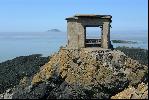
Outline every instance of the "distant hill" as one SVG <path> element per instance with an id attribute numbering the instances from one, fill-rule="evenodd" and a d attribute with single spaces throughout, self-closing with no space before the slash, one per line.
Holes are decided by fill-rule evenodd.
<path id="1" fill-rule="evenodd" d="M 47 32 L 62 32 L 58 29 L 50 29 L 52 30 L 48 30 Z"/>
<path id="2" fill-rule="evenodd" d="M 137 42 L 136 41 L 132 41 L 120 40 L 110 40 L 114 43 L 123 43 L 132 44 L 136 44 Z"/>

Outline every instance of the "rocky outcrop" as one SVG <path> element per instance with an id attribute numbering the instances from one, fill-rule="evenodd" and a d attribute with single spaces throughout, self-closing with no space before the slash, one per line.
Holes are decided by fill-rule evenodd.
<path id="1" fill-rule="evenodd" d="M 119 93 L 114 96 L 111 97 L 111 99 L 148 99 L 148 82 L 147 84 L 143 83 L 141 83 L 136 87 L 138 88 L 136 88 L 132 86 L 130 86 L 123 91 Z"/>
<path id="2" fill-rule="evenodd" d="M 124 53 L 119 51 L 103 50 L 94 50 L 90 49 L 74 50 L 70 50 L 60 49 L 62 50 L 58 53 L 53 55 L 50 61 L 42 67 L 40 72 L 35 75 L 32 81 L 33 84 L 46 80 L 53 76 L 53 74 L 57 73 L 59 75 L 63 78 L 65 78 L 65 82 L 66 81 L 71 84 L 79 81 L 79 83 L 85 85 L 89 85 L 93 83 L 98 83 L 98 81 L 102 81 L 103 83 L 103 80 L 107 81 L 109 77 L 109 75 L 122 76 L 126 76 L 129 81 L 131 81 L 131 85 L 132 84 L 138 83 L 140 79 L 142 79 L 147 70 L 147 66 L 142 65 L 137 61 L 127 57 Z"/>
<path id="3" fill-rule="evenodd" d="M 14 58 L 15 59 L 10 60 L 0 63 L 0 94 L 7 90 L 8 89 L 13 87 L 14 86 L 18 85 L 20 80 L 24 77 L 27 76 L 25 77 L 30 77 L 32 76 L 39 71 L 40 67 L 42 66 L 49 61 L 50 57 L 42 57 L 42 55 L 40 54 L 34 54 L 32 55 L 26 56 L 22 56 Z"/>
<path id="4" fill-rule="evenodd" d="M 148 72 L 148 67 L 139 63 L 139 62 L 128 57 L 122 52 L 121 52 L 117 50 L 113 50 L 97 48 L 85 48 L 78 50 L 70 50 L 63 48 L 59 50 L 59 52 L 52 55 L 50 61 L 43 66 L 41 67 L 39 72 L 35 74 L 31 80 L 29 80 L 25 78 L 20 81 L 20 85 L 14 90 L 12 97 L 14 99 L 37 99 L 41 98 L 48 99 L 108 99 L 126 89 L 130 86 L 135 87 L 142 82 L 147 82 L 148 78 L 147 76 Z M 28 82 L 31 81 L 30 83 Z"/>
<path id="5" fill-rule="evenodd" d="M 115 50 L 119 50 L 125 53 L 126 55 L 127 56 L 135 60 L 136 60 L 141 64 L 148 66 L 148 50 L 147 49 L 135 48 L 131 47 L 131 48 L 123 46 L 124 47 L 116 47 Z"/>
<path id="6" fill-rule="evenodd" d="M 67 86 L 63 89 L 60 88 L 56 91 L 60 91 L 60 94 L 57 93 L 59 92 L 55 92 L 56 96 L 54 97 L 60 98 L 73 97 L 69 95 L 75 94 L 73 92 L 77 93 L 76 88 L 83 89 L 77 91 L 83 91 L 81 90 L 87 91 L 87 94 L 85 93 L 87 96 L 88 92 L 91 96 L 88 98 L 108 98 L 113 95 L 119 92 L 125 88 L 129 85 L 136 85 L 144 79 L 144 75 L 147 74 L 147 66 L 142 65 L 137 61 L 127 57 L 123 52 L 118 51 L 114 51 L 103 49 L 89 49 L 73 50 L 61 49 L 58 54 L 54 54 L 50 61 L 45 65 L 43 67 L 39 73 L 38 73 L 33 77 L 32 84 L 36 84 L 51 78 L 53 75 L 57 74 L 57 75 L 62 77 L 67 84 L 69 84 L 69 86 Z M 59 95 L 62 93 L 64 95 Z"/>

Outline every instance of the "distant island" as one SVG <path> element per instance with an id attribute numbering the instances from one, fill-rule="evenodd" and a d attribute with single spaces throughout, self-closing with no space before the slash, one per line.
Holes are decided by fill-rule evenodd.
<path id="1" fill-rule="evenodd" d="M 52 30 L 48 30 L 47 32 L 62 32 L 58 29 L 50 29 Z"/>
<path id="2" fill-rule="evenodd" d="M 110 40 L 114 43 L 123 43 L 132 44 L 136 44 L 138 42 L 124 40 Z"/>

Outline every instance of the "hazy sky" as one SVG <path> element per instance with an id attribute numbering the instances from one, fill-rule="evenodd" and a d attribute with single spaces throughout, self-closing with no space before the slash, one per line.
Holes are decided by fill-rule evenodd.
<path id="1" fill-rule="evenodd" d="M 105 14 L 112 15 L 112 30 L 117 31 L 134 31 L 147 30 L 148 22 L 148 0 L 0 0 L 0 32 L 43 32 L 49 29 L 56 28 L 57 28 L 63 31 L 66 31 L 66 26 L 67 26 L 65 18 L 68 17 L 72 16 L 75 14 Z"/>

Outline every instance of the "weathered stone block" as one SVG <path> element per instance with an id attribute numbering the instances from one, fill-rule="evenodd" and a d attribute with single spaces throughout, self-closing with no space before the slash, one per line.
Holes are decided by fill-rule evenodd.
<path id="1" fill-rule="evenodd" d="M 94 47 L 94 46 L 99 47 L 106 48 L 104 49 L 109 49 L 111 48 L 110 35 L 110 23 L 112 22 L 111 20 L 112 16 L 108 15 L 76 15 L 73 17 L 66 18 L 68 26 L 67 25 L 68 41 L 67 49 L 77 49 L 84 48 L 89 46 Z M 101 39 L 100 43 L 99 41 L 92 41 L 92 43 L 90 44 L 88 43 L 87 45 L 86 38 L 86 27 L 96 27 L 103 28 L 100 30 L 102 30 L 101 35 Z M 93 40 L 92 38 L 91 40 Z"/>

